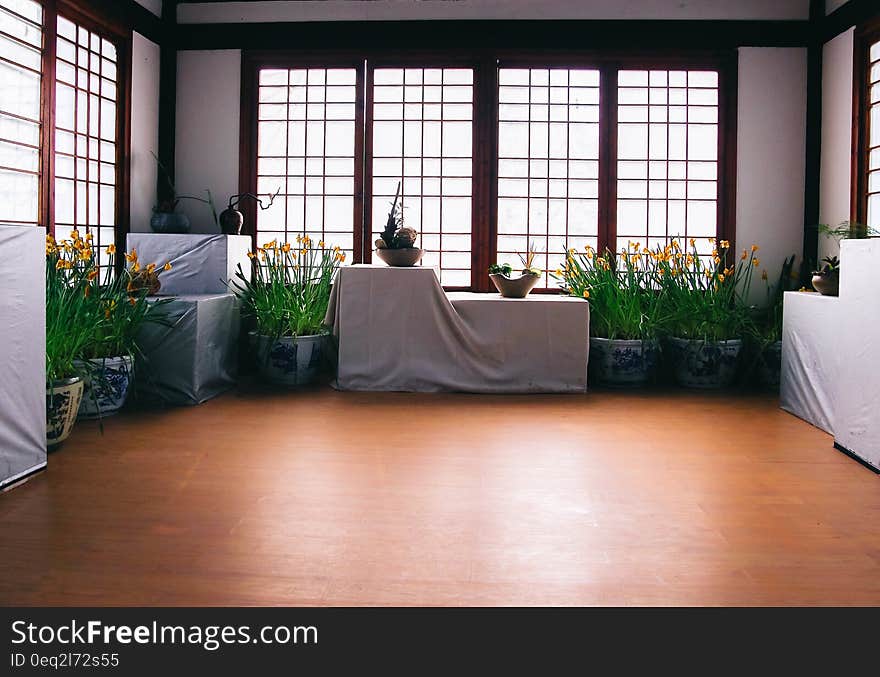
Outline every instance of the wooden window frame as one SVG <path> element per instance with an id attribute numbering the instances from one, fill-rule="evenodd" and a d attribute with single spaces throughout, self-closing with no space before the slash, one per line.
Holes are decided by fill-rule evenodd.
<path id="1" fill-rule="evenodd" d="M 371 165 L 372 119 L 365 111 L 372 109 L 372 69 L 379 67 L 466 67 L 474 69 L 471 291 L 484 292 L 493 291 L 486 270 L 497 256 L 498 186 L 498 72 L 501 67 L 543 68 L 547 67 L 590 68 L 600 69 L 599 249 L 616 243 L 617 157 L 617 70 L 711 69 L 718 72 L 719 82 L 717 238 L 736 244 L 737 49 L 672 51 L 595 50 L 559 51 L 537 50 L 415 50 L 397 51 L 364 49 L 346 52 L 323 50 L 246 50 L 242 53 L 239 182 L 240 192 L 256 191 L 258 73 L 261 68 L 291 68 L 312 65 L 326 67 L 358 65 L 358 99 L 360 119 L 355 128 L 364 130 L 355 141 L 363 162 L 356 162 L 355 209 L 360 210 L 354 233 L 355 263 L 372 261 Z M 256 244 L 256 204 L 244 204 L 245 230 Z"/>
<path id="2" fill-rule="evenodd" d="M 851 189 L 850 220 L 856 223 L 867 224 L 869 163 L 868 142 L 868 131 L 870 99 L 868 87 L 869 50 L 872 44 L 880 41 L 880 15 L 856 27 L 854 38 L 853 89 L 853 111 L 851 165 Z"/>
<path id="3" fill-rule="evenodd" d="M 116 202 L 114 216 L 114 242 L 118 250 L 124 250 L 126 237 L 130 229 L 131 90 L 131 70 L 132 28 L 102 14 L 88 3 L 75 0 L 37 0 L 43 9 L 43 43 L 41 64 L 40 141 L 40 164 L 38 224 L 46 228 L 47 234 L 55 235 L 54 185 L 55 181 L 55 116 L 57 21 L 59 15 L 113 43 L 117 50 L 116 172 Z"/>

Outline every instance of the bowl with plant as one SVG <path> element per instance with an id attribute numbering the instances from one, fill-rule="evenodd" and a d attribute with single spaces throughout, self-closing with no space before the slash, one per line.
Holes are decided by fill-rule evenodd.
<path id="1" fill-rule="evenodd" d="M 681 386 L 697 388 L 719 388 L 731 385 L 736 376 L 744 338 L 752 332 L 753 315 L 748 299 L 753 273 L 760 263 L 756 255 L 759 249 L 757 245 L 743 251 L 738 260 L 734 262 L 729 242 L 709 238 L 711 254 L 701 253 L 692 238 L 689 250 L 675 244 L 665 247 L 658 262 L 658 287 L 661 293 L 665 326 L 669 336 L 668 347 L 676 380 Z"/>
<path id="2" fill-rule="evenodd" d="M 108 263 L 100 268 L 96 266 L 88 277 L 87 298 L 94 307 L 93 314 L 103 317 L 103 321 L 96 325 L 85 348 L 79 367 L 84 376 L 84 391 L 79 410 L 79 418 L 95 418 L 116 414 L 125 403 L 134 377 L 134 359 L 141 353 L 138 343 L 138 334 L 146 324 L 165 322 L 163 306 L 171 299 L 147 299 L 158 289 L 158 276 L 162 271 L 171 269 L 169 262 L 160 267 L 155 263 L 141 264 L 135 249 L 124 255 L 127 265 L 117 272 L 116 265 L 116 247 L 110 244 L 107 248 Z"/>
<path id="3" fill-rule="evenodd" d="M 251 276 L 245 276 L 240 264 L 231 287 L 242 303 L 242 313 L 255 327 L 249 334 L 259 372 L 268 382 L 288 386 L 301 386 L 315 381 L 328 357 L 328 333 L 324 320 L 329 302 L 332 282 L 337 269 L 346 257 L 339 247 L 329 247 L 322 241 L 315 244 L 309 236 L 298 235 L 295 244 L 270 241 L 248 255 L 251 261 Z"/>
<path id="4" fill-rule="evenodd" d="M 496 263 L 490 266 L 488 270 L 490 279 L 503 298 L 525 298 L 536 285 L 541 277 L 541 270 L 534 266 L 537 251 L 531 242 L 525 255 L 517 253 L 523 266 L 516 274 L 509 263 L 500 264 Z"/>
<path id="5" fill-rule="evenodd" d="M 838 296 L 839 290 L 840 266 L 840 262 L 837 256 L 830 256 L 822 259 L 822 264 L 818 269 L 813 271 L 811 282 L 814 289 L 822 295 L 831 296 Z"/>
<path id="6" fill-rule="evenodd" d="M 375 240 L 376 252 L 377 256 L 390 267 L 411 267 L 418 263 L 423 258 L 424 250 L 416 246 L 417 236 L 415 229 L 405 226 L 403 221 L 402 202 L 400 195 L 401 185 L 399 181 L 396 194 L 387 218 L 385 226 L 379 237 Z"/>
<path id="7" fill-rule="evenodd" d="M 663 317 L 662 298 L 656 284 L 658 253 L 650 251 L 637 243 L 629 243 L 628 248 L 618 253 L 607 251 L 601 255 L 588 245 L 582 253 L 569 249 L 564 266 L 551 274 L 569 295 L 586 299 L 590 302 L 590 348 L 589 369 L 591 379 L 603 385 L 614 387 L 634 387 L 643 385 L 652 379 L 660 352 L 659 338 Z"/>

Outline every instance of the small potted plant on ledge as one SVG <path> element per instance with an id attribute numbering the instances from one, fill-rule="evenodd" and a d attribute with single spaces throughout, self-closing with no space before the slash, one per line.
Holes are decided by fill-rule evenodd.
<path id="1" fill-rule="evenodd" d="M 744 250 L 738 262 L 729 264 L 730 247 L 728 241 L 711 239 L 712 255 L 700 254 L 694 239 L 690 239 L 690 251 L 683 251 L 675 242 L 664 250 L 658 264 L 658 280 L 670 336 L 669 345 L 675 377 L 680 385 L 696 388 L 719 388 L 729 386 L 735 378 L 744 336 L 751 333 L 752 312 L 747 302 L 753 271 L 761 263 L 755 256 L 758 246 L 752 245 L 751 252 Z"/>
<path id="2" fill-rule="evenodd" d="M 839 288 L 840 260 L 835 256 L 825 257 L 822 261 L 822 265 L 819 269 L 812 272 L 812 285 L 814 289 L 822 295 L 831 296 L 838 296 Z"/>
<path id="3" fill-rule="evenodd" d="M 111 245 L 106 249 L 110 261 L 104 268 L 103 281 L 97 266 L 89 281 L 87 297 L 94 306 L 94 313 L 103 316 L 104 321 L 95 327 L 85 348 L 83 359 L 79 364 L 80 370 L 84 375 L 84 391 L 79 410 L 79 418 L 92 418 L 112 415 L 118 412 L 125 403 L 133 377 L 134 356 L 139 350 L 136 337 L 143 326 L 150 322 L 163 322 L 162 306 L 171 299 L 148 300 L 147 296 L 157 293 L 159 286 L 158 279 L 160 272 L 171 268 L 169 262 L 160 267 L 153 263 L 142 265 L 135 250 L 124 256 L 129 265 L 119 273 L 115 272 L 116 247 Z"/>
<path id="4" fill-rule="evenodd" d="M 767 286 L 767 305 L 758 311 L 754 323 L 756 349 L 755 354 L 760 382 L 765 388 L 778 390 L 780 383 L 782 347 L 783 312 L 784 295 L 785 291 L 795 291 L 798 287 L 798 275 L 793 272 L 794 268 L 795 255 L 791 255 L 783 263 L 779 277 L 775 286 L 769 285 L 767 271 L 762 271 L 762 278 Z"/>
<path id="5" fill-rule="evenodd" d="M 488 268 L 489 277 L 502 297 L 509 298 L 525 298 L 535 286 L 540 279 L 541 271 L 533 265 L 536 254 L 534 246 L 530 244 L 526 255 L 518 254 L 523 266 L 519 275 L 513 278 L 513 267 L 509 264 L 493 264 Z"/>
<path id="6" fill-rule="evenodd" d="M 412 267 L 421 260 L 424 252 L 421 248 L 416 247 L 417 233 L 414 229 L 405 226 L 403 222 L 402 209 L 400 197 L 401 185 L 399 181 L 396 194 L 383 231 L 375 242 L 377 256 L 388 265 L 394 267 Z"/>
<path id="7" fill-rule="evenodd" d="M 658 336 L 662 320 L 662 298 L 656 284 L 658 254 L 641 247 L 639 243 L 629 243 L 629 248 L 617 254 L 609 251 L 600 256 L 589 246 L 582 252 L 569 251 L 564 268 L 551 273 L 569 295 L 588 299 L 590 306 L 590 352 L 589 367 L 591 378 L 603 385 L 614 387 L 631 387 L 644 385 L 652 378 L 660 351 Z"/>
<path id="8" fill-rule="evenodd" d="M 243 315 L 254 323 L 255 329 L 249 335 L 259 371 L 266 380 L 279 385 L 300 386 L 315 382 L 322 365 L 326 360 L 328 333 L 324 324 L 334 275 L 339 265 L 345 261 L 345 254 L 337 247 L 330 248 L 320 241 L 316 247 L 308 236 L 297 236 L 295 248 L 289 243 L 279 244 L 274 240 L 248 254 L 252 264 L 252 276 L 245 276 L 239 263 L 232 289 L 241 301 Z"/>

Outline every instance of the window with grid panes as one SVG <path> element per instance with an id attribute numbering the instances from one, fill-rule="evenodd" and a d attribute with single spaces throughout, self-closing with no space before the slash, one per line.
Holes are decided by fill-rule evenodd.
<path id="1" fill-rule="evenodd" d="M 117 48 L 110 40 L 59 15 L 57 21 L 56 65 L 54 216 L 56 238 L 66 238 L 75 227 L 83 234 L 91 233 L 102 263 L 106 262 L 106 246 L 115 243 L 117 214 L 117 173 L 119 169 L 119 155 L 117 134 L 118 97 Z"/>
<path id="2" fill-rule="evenodd" d="M 0 224 L 35 225 L 40 221 L 40 193 L 41 85 L 43 34 L 43 10 L 39 3 L 28 0 L 0 0 L 0 91 L 4 92 L 0 100 L 0 188 L 3 198 L 0 208 Z"/>
<path id="3" fill-rule="evenodd" d="M 700 248 L 710 252 L 713 246 L 708 241 L 718 231 L 719 171 L 719 80 L 717 72 L 697 70 L 619 70 L 618 75 L 617 100 L 618 105 L 617 146 L 617 194 L 616 249 L 620 250 L 633 240 L 649 247 L 665 246 L 672 237 L 684 240 L 695 238 Z"/>
<path id="4" fill-rule="evenodd" d="M 471 283 L 473 180 L 473 125 L 474 73 L 470 68 L 375 68 L 373 73 L 372 140 L 372 222 L 374 232 L 383 228 L 400 182 L 401 213 L 405 224 L 419 232 L 421 247 L 425 249 L 423 264 L 439 268 L 441 284 L 453 287 L 469 287 Z"/>
<path id="5" fill-rule="evenodd" d="M 862 210 L 864 222 L 871 228 L 880 230 L 880 29 L 869 41 L 867 46 L 866 81 L 864 87 L 865 94 L 863 107 L 864 124 L 862 156 L 865 175 L 862 179 L 863 193 L 859 198 L 863 205 Z"/>
<path id="6" fill-rule="evenodd" d="M 329 246 L 340 246 L 351 258 L 355 223 L 355 163 L 362 160 L 356 157 L 356 70 L 352 68 L 263 69 L 259 76 L 257 190 L 262 197 L 280 192 L 270 208 L 257 211 L 257 226 L 261 244 L 269 240 L 295 243 L 296 235 L 307 235 L 316 241 L 324 241 Z"/>

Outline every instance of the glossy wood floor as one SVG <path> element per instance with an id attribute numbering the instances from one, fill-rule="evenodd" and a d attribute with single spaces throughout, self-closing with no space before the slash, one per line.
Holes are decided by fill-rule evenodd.
<path id="1" fill-rule="evenodd" d="M 312 393 L 231 394 L 195 408 L 123 415 L 106 421 L 103 437 L 94 423 L 80 424 L 65 447 L 51 456 L 48 471 L 0 497 L 0 603 L 26 605 L 679 605 L 880 604 L 880 477 L 833 450 L 831 437 L 781 411 L 771 397 L 681 393 L 661 394 L 595 393 L 585 396 L 514 396 L 355 394 L 322 389 Z"/>

